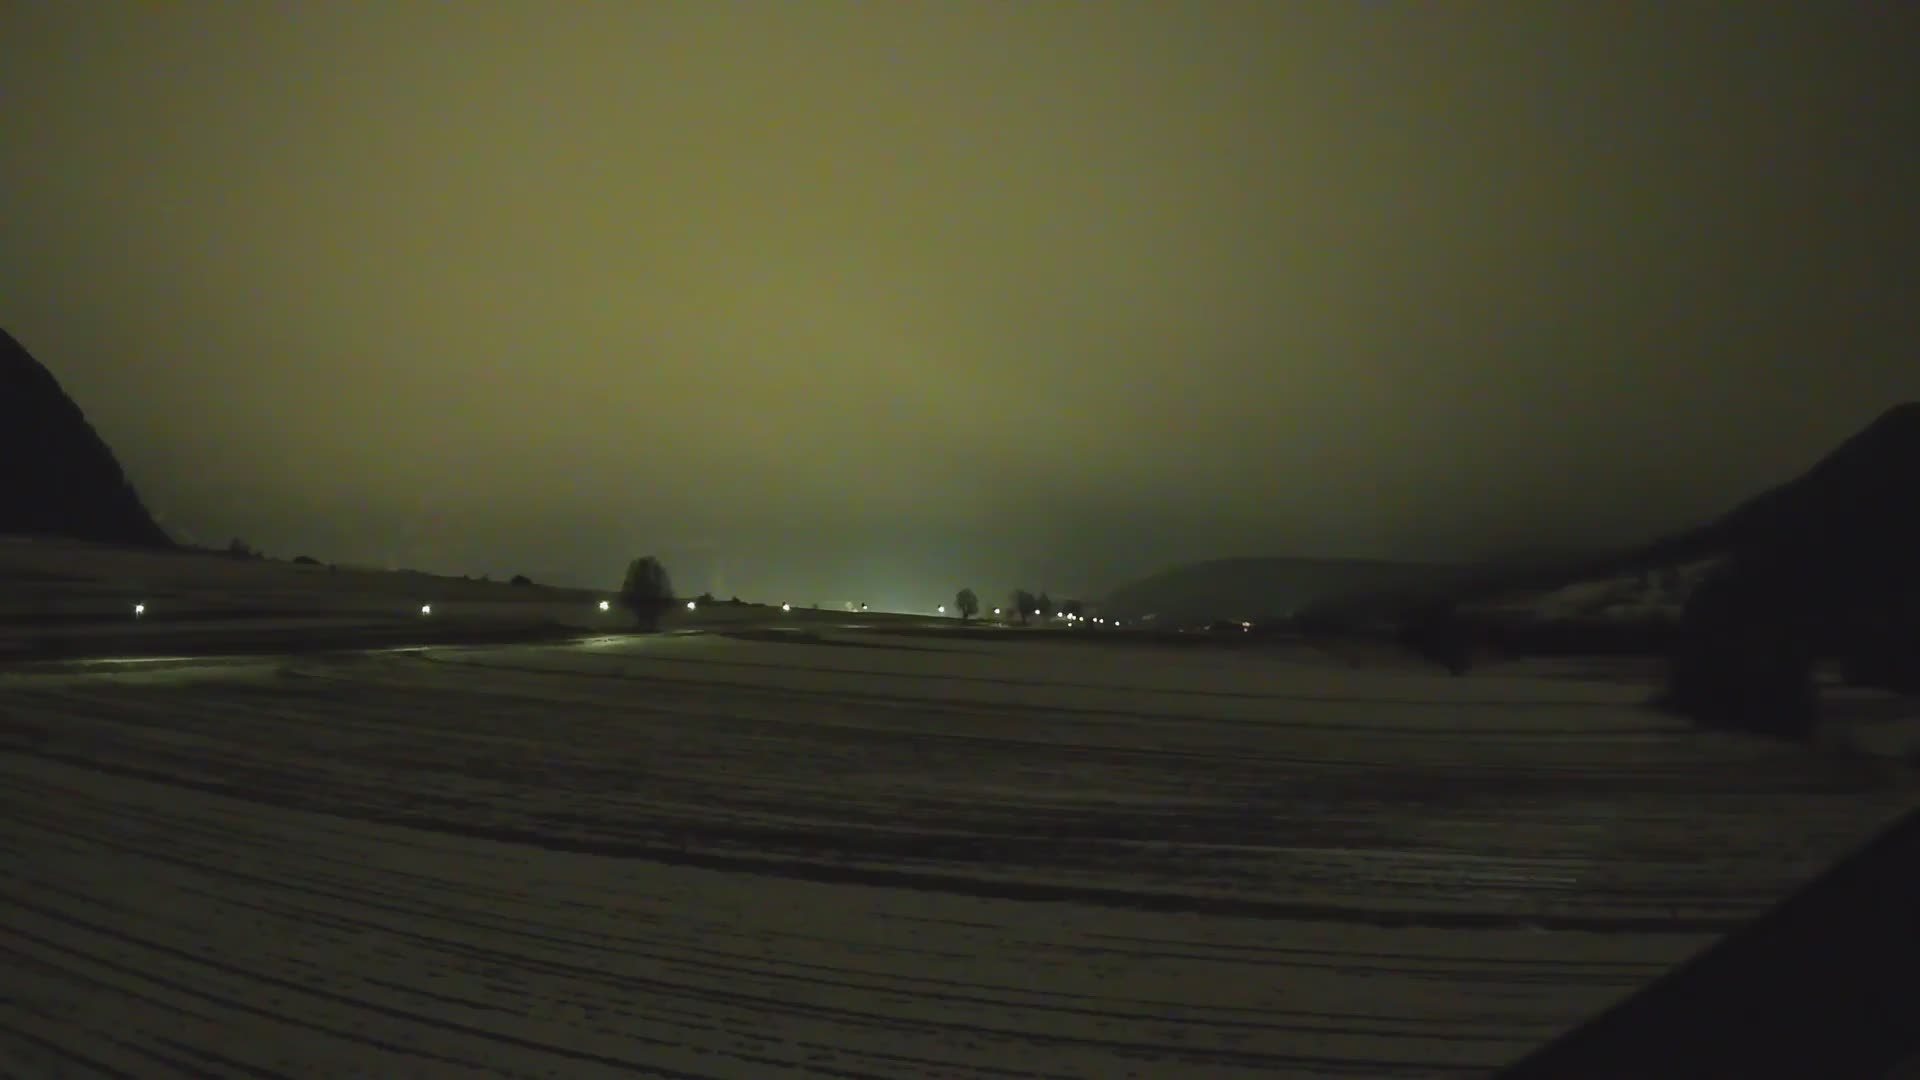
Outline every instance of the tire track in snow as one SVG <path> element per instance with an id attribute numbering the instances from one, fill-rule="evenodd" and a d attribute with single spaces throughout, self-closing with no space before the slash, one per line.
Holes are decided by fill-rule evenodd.
<path id="1" fill-rule="evenodd" d="M 699 762 L 717 782 L 688 788 L 683 780 L 664 793 L 586 813 L 518 811 L 497 796 L 552 783 L 549 762 L 517 772 L 510 768 L 485 790 L 474 790 L 470 769 L 424 741 L 410 759 L 392 763 L 412 779 L 404 798 L 381 801 L 392 785 L 350 779 L 355 762 L 345 755 L 347 775 L 314 789 L 304 757 L 218 781 L 208 790 L 263 789 L 260 796 L 287 805 L 347 804 L 368 807 L 371 819 L 573 850 L 711 867 L 928 888 L 1114 903 L 1136 902 L 1162 910 L 1232 910 L 1304 918 L 1337 918 L 1341 903 L 1270 904 L 1242 898 L 1196 897 L 1186 903 L 1161 891 L 1103 888 L 1099 881 L 1012 884 L 949 872 L 986 861 L 1029 865 L 1113 866 L 1121 869 L 1154 855 L 1148 847 L 1175 839 L 1193 856 L 1210 828 L 1266 824 L 1240 813 L 1185 815 L 1200 831 L 1151 803 L 1131 821 L 1105 823 L 1112 811 L 1094 803 L 1055 811 L 1030 805 L 963 812 L 959 801 L 922 809 L 904 823 L 851 825 L 861 806 L 852 792 L 821 785 L 763 787 L 739 779 L 752 765 L 779 761 L 777 754 L 728 752 L 719 761 Z M 1212 860 L 1229 867 L 1252 860 L 1265 872 L 1230 891 L 1253 889 L 1278 868 L 1295 882 L 1374 881 L 1358 890 L 1375 896 L 1422 888 L 1448 893 L 1457 879 L 1487 895 L 1498 882 L 1441 862 L 1442 880 L 1399 857 L 1382 862 L 1369 852 L 1384 845 L 1377 835 L 1329 833 L 1324 823 L 1308 822 L 1303 834 L 1246 850 L 1214 849 Z M 1615 888 L 1618 927 L 1655 925 L 1723 930 L 1758 906 L 1749 885 L 1686 898 L 1699 914 L 1676 913 L 1669 888 L 1638 896 L 1630 885 Z M 1604 919 L 1546 912 L 1534 920 L 1549 927 L 1604 926 Z M 1499 925 L 1502 919 L 1444 912 L 1434 918 L 1441 925 Z M 822 808 L 812 823 L 780 812 L 781 806 L 804 806 L 809 797 Z M 871 823 L 903 808 L 898 796 L 871 804 Z M 1508 887 L 1516 896 L 1540 891 L 1532 869 Z M 182 753 L 149 744 L 133 755 L 144 762 Z M 1404 910 L 1369 914 L 1369 905 L 1346 904 L 1370 918 L 1406 921 Z M 1541 853 L 1514 850 L 1514 866 L 1540 866 Z M 964 823 L 959 830 L 929 828 L 925 821 L 936 815 Z M 1364 805 L 1338 788 L 1315 801 Z M 125 706 L 96 700 L 88 706 L 98 715 L 112 715 Z M 204 745 L 185 756 L 201 767 L 214 760 Z M 1272 802 L 1257 774 L 1248 781 L 1253 797 Z M 302 720 L 317 731 L 331 724 L 323 713 Z M 883 864 L 910 855 L 924 868 Z M 1793 877 L 1784 875 L 1765 892 L 1785 891 Z M 144 765 L 126 775 L 157 775 Z M 465 815 L 461 821 L 441 820 L 448 811 Z M 1284 848 L 1288 866 L 1271 865 Z M 404 710 L 391 723 L 404 731 Z M 912 760 L 891 767 L 910 771 Z"/>
<path id="2" fill-rule="evenodd" d="M 662 990 L 683 996 L 688 988 L 681 986 L 655 987 L 624 985 L 617 988 L 625 993 L 640 990 L 658 992 Z M 779 998 L 752 999 L 750 1013 L 763 1016 L 767 1010 L 779 1008 Z M 975 1025 L 962 1027 L 953 1024 L 949 1030 L 963 1030 L 971 1036 L 987 1036 L 1012 1033 L 998 1032 Z M 1150 1046 L 1127 1045 L 1119 1048 L 1129 1053 L 1165 1052 L 1175 1048 L 1157 1048 Z M 1028 1071 L 1007 1073 L 1003 1070 L 982 1070 L 978 1071 L 982 1075 L 1038 1075 Z M 1204 1053 L 1189 1053 L 1189 1060 L 1205 1062 L 1217 1056 Z M 1299 1060 L 1316 1065 L 1325 1064 L 1318 1059 L 1300 1058 Z M 1085 1046 L 1100 1046 L 1106 1043 L 1087 1041 L 1076 1045 Z M 1277 1064 L 1277 1060 L 1265 1060 L 1273 1055 L 1267 1055 L 1261 1060 L 1263 1065 Z M 1331 1025 L 1324 1025 L 1327 1034 L 1339 1034 Z M 1042 1041 L 1060 1042 L 1057 1038 L 1043 1038 Z M 923 1020 L 920 1025 L 923 1030 L 928 1026 Z M 77 902 L 85 897 L 74 896 Z M 209 900 L 218 894 L 208 894 Z M 1023 1005 L 1021 1012 L 1029 1011 Z M 444 921 L 436 918 L 436 924 Z"/>
<path id="3" fill-rule="evenodd" d="M 597 856 L 816 883 L 876 887 L 1038 903 L 1064 903 L 1166 914 L 1194 914 L 1391 928 L 1458 929 L 1504 929 L 1530 925 L 1543 929 L 1597 933 L 1724 933 L 1744 923 L 1747 913 L 1691 915 L 1672 910 L 1610 914 L 1516 913 L 1510 910 L 1460 907 L 1398 907 L 1266 900 L 1204 892 L 1169 892 L 1007 877 L 979 877 L 876 865 L 855 865 L 790 858 L 677 849 L 654 843 L 583 837 L 558 837 L 528 828 L 476 825 L 407 813 L 327 810 L 314 801 L 257 791 L 236 784 L 184 779 L 161 771 L 125 765 L 93 763 L 92 770 L 130 780 L 142 780 L 284 809 L 302 810 L 452 836 L 526 846 L 554 852 Z M 88 768 L 83 759 L 43 751 L 30 756 L 46 761 Z"/>

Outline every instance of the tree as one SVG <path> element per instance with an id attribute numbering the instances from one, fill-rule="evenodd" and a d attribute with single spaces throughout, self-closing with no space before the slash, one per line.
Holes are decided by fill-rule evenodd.
<path id="1" fill-rule="evenodd" d="M 1084 605 L 1080 600 L 1063 600 L 1060 605 L 1060 612 L 1078 617 L 1084 613 Z"/>
<path id="2" fill-rule="evenodd" d="M 1032 592 L 1022 589 L 1015 589 L 1010 598 L 1013 607 L 1021 625 L 1028 625 L 1029 617 L 1037 608 L 1039 602 Z"/>
<path id="3" fill-rule="evenodd" d="M 1812 676 L 1817 647 L 1810 634 L 1809 602 L 1781 570 L 1767 559 L 1736 556 L 1710 572 L 1692 591 L 1685 606 L 1666 691 L 1659 703 L 1690 717 L 1698 726 L 1809 741 L 1819 722 L 1817 689 Z"/>
<path id="4" fill-rule="evenodd" d="M 1443 666 L 1454 676 L 1462 676 L 1472 668 L 1472 633 L 1462 619 L 1454 605 L 1443 601 L 1413 612 L 1398 634 L 1401 643 L 1419 655 Z"/>
<path id="5" fill-rule="evenodd" d="M 1037 605 L 1043 619 L 1052 618 L 1056 613 L 1051 598 L 1043 591 L 1038 598 Z"/>
<path id="6" fill-rule="evenodd" d="M 673 593 L 669 575 L 660 560 L 652 556 L 644 556 L 631 561 L 618 597 L 622 605 L 633 613 L 640 628 L 649 632 L 657 630 L 660 618 L 673 604 Z"/>
<path id="7" fill-rule="evenodd" d="M 964 621 L 971 619 L 979 610 L 979 602 L 977 596 L 971 588 L 962 588 L 956 595 L 956 607 Z"/>

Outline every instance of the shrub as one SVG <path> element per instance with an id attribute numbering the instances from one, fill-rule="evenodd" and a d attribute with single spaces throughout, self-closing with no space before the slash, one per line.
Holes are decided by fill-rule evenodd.
<path id="1" fill-rule="evenodd" d="M 1756 564 L 1742 560 L 1729 563 L 1699 583 L 1688 599 L 1670 668 L 1668 688 L 1657 703 L 1682 714 L 1705 728 L 1742 731 L 1794 739 L 1811 739 L 1818 722 L 1817 694 L 1813 678 L 1815 647 L 1789 585 Z"/>
<path id="2" fill-rule="evenodd" d="M 1470 670 L 1473 650 L 1473 634 L 1451 605 L 1438 605 L 1418 612 L 1400 629 L 1399 638 L 1402 645 L 1423 657 L 1444 667 L 1455 676 L 1464 675 Z"/>

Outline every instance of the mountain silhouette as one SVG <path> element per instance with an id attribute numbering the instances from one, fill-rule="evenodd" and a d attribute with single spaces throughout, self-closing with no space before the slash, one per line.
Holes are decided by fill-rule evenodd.
<path id="1" fill-rule="evenodd" d="M 1493 565 L 1465 578 L 1445 600 L 1457 603 L 1526 591 L 1554 589 L 1585 581 L 1733 558 L 1794 570 L 1793 576 L 1806 587 L 1845 587 L 1852 576 L 1898 574 L 1920 551 L 1920 402 L 1893 406 L 1800 475 L 1745 500 L 1705 524 L 1611 553 L 1573 559 Z"/>
<path id="2" fill-rule="evenodd" d="M 1755 496 L 1709 524 L 1650 544 L 1627 557 L 1635 565 L 1670 565 L 1739 552 L 1772 560 L 1809 561 L 1808 572 L 1843 578 L 1861 568 L 1825 564 L 1844 558 L 1890 559 L 1905 550 L 1908 560 L 1919 554 L 1913 546 L 1920 537 L 1920 403 L 1903 403 L 1888 410 L 1800 476 Z"/>
<path id="3" fill-rule="evenodd" d="M 113 454 L 51 373 L 8 333 L 0 329 L 0 534 L 52 535 L 127 546 L 170 547 L 173 543 L 148 513 Z"/>

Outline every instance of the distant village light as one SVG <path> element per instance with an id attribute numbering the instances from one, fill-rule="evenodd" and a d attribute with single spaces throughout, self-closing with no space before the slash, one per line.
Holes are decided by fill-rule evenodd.
<path id="1" fill-rule="evenodd" d="M 431 614 L 431 604 L 423 604 L 420 609 L 421 615 L 426 616 Z"/>
<path id="2" fill-rule="evenodd" d="M 691 600 L 686 603 L 686 608 L 691 611 L 696 609 L 696 602 Z"/>
<path id="3" fill-rule="evenodd" d="M 598 605 L 599 610 L 605 612 L 610 610 L 610 602 L 606 600 L 601 600 Z"/>
<path id="4" fill-rule="evenodd" d="M 143 616 L 146 609 L 144 603 L 136 603 L 133 607 L 133 614 L 137 617 Z"/>

